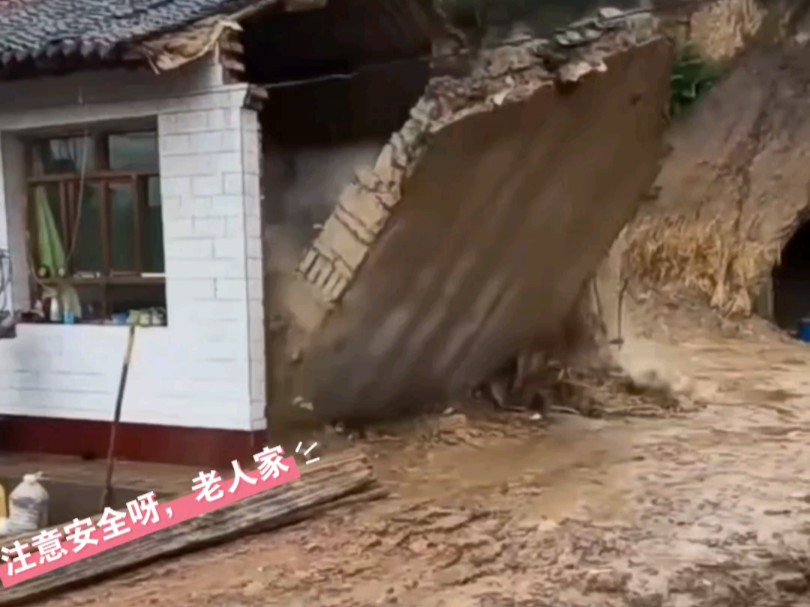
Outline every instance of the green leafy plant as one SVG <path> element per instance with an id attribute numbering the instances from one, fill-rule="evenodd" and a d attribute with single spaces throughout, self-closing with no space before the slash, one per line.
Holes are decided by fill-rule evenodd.
<path id="1" fill-rule="evenodd" d="M 671 80 L 671 91 L 668 112 L 668 118 L 672 119 L 682 114 L 688 109 L 717 82 L 721 75 L 721 67 L 703 58 L 698 50 L 691 45 L 687 45 L 680 50 L 673 65 Z"/>

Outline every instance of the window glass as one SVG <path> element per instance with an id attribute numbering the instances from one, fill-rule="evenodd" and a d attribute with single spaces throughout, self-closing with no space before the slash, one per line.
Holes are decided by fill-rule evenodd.
<path id="1" fill-rule="evenodd" d="M 110 222 L 111 234 L 110 249 L 111 257 L 110 262 L 112 271 L 136 271 L 134 240 L 135 224 L 135 203 L 136 199 L 134 183 L 110 183 Z"/>
<path id="2" fill-rule="evenodd" d="M 78 197 L 78 191 L 82 189 L 81 203 L 76 206 L 76 216 L 78 220 L 78 225 L 76 241 L 71 261 L 72 269 L 77 272 L 101 272 L 103 268 L 102 246 L 100 241 L 101 229 L 101 207 L 103 199 L 103 187 L 97 183 L 85 182 L 83 188 L 76 184 L 74 190 Z"/>
<path id="3" fill-rule="evenodd" d="M 110 170 L 146 173 L 158 173 L 158 145 L 157 134 L 153 132 L 138 133 L 116 134 L 108 136 L 109 164 Z"/>
<path id="4" fill-rule="evenodd" d="M 152 177 L 148 179 L 147 198 L 144 220 L 144 272 L 164 273 L 163 227 L 161 209 L 160 181 L 158 177 Z"/>
<path id="5" fill-rule="evenodd" d="M 98 169 L 93 143 L 90 137 L 80 137 L 48 139 L 36 142 L 32 147 L 32 161 L 31 173 L 36 176 L 59 174 L 81 174 Z"/>
<path id="6" fill-rule="evenodd" d="M 82 310 L 76 317 L 81 323 L 120 324 L 133 314 L 140 324 L 165 325 L 164 248 L 157 134 L 153 132 L 111 133 L 92 129 L 87 136 L 63 136 L 29 140 L 26 146 L 28 210 L 27 217 L 34 271 L 45 280 L 31 282 L 31 301 L 47 297 L 48 288 L 64 279 L 78 292 Z"/>

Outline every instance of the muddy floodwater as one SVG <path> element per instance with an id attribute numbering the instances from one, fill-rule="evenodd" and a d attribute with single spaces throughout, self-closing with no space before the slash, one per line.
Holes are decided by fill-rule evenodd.
<path id="1" fill-rule="evenodd" d="M 130 575 L 47 602 L 50 607 L 95 604 L 131 607 L 146 605 L 275 606 L 346 606 L 399 605 L 429 607 L 502 606 L 771 606 L 810 605 L 808 586 L 810 539 L 810 347 L 783 339 L 704 337 L 693 331 L 689 339 L 679 341 L 669 364 L 688 366 L 704 405 L 654 419 L 620 417 L 599 420 L 560 414 L 548 428 L 519 416 L 504 416 L 471 409 L 374 432 L 357 444 L 370 454 L 380 479 L 393 493 L 388 499 L 331 513 L 312 521 L 143 569 Z"/>

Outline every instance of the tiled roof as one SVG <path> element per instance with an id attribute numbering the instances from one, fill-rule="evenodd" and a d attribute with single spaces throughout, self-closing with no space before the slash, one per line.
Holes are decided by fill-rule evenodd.
<path id="1" fill-rule="evenodd" d="M 110 58 L 124 45 L 160 33 L 181 28 L 193 22 L 218 13 L 230 13 L 255 3 L 257 0 L 0 0 L 0 66 L 36 59 L 74 56 Z"/>

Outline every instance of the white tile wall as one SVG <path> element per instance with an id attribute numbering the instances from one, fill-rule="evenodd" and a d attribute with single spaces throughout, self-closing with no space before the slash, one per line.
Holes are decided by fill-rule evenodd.
<path id="1" fill-rule="evenodd" d="M 157 115 L 160 153 L 169 327 L 137 329 L 123 412 L 123 421 L 184 426 L 250 430 L 264 428 L 265 379 L 259 193 L 259 127 L 256 113 L 242 107 L 246 92 L 245 85 L 221 85 L 209 66 L 194 79 L 187 73 L 144 78 L 155 84 L 127 84 L 118 99 L 104 82 L 110 76 L 80 77 L 84 106 L 47 105 L 49 81 L 0 86 L 0 100 L 8 99 L 7 93 L 23 91 L 36 99 L 19 110 L 0 101 L 0 150 L 5 152 L 0 158 L 0 227 L 18 223 L 20 199 L 15 122 L 29 128 L 52 126 L 56 115 L 65 123 L 78 123 L 88 114 L 95 120 L 126 117 L 130 107 L 133 115 Z M 108 420 L 112 416 L 127 336 L 126 327 L 44 326 L 21 326 L 16 340 L 0 340 L 0 414 L 10 414 Z M 0 246 L 10 246 L 15 259 L 24 259 L 23 239 L 11 228 L 0 230 Z M 73 93 L 63 80 L 54 99 L 69 99 Z M 184 87 L 171 79 L 194 80 Z"/>

